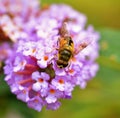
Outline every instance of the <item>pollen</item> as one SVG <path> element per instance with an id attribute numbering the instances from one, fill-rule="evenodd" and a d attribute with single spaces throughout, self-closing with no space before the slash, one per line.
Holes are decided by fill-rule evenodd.
<path id="1" fill-rule="evenodd" d="M 23 66 L 24 65 L 24 61 L 23 61 L 19 64 Z"/>
<path id="2" fill-rule="evenodd" d="M 55 90 L 54 89 L 50 89 L 50 91 L 48 91 L 52 94 L 55 94 Z"/>
<path id="3" fill-rule="evenodd" d="M 48 56 L 44 56 L 44 60 L 47 61 L 48 60 Z"/>
<path id="4" fill-rule="evenodd" d="M 74 71 L 73 69 L 70 69 L 69 72 L 70 73 L 72 74 Z"/>
<path id="5" fill-rule="evenodd" d="M 22 94 L 26 94 L 26 90 L 21 91 L 24 93 Z"/>
<path id="6" fill-rule="evenodd" d="M 57 81 L 61 84 L 64 84 L 64 80 L 63 79 L 59 79 L 59 81 Z"/>
<path id="7" fill-rule="evenodd" d="M 36 99 L 36 100 L 33 101 L 36 103 L 40 102 Z"/>
<path id="8" fill-rule="evenodd" d="M 35 53 L 36 52 L 36 48 L 35 47 L 32 51 L 32 53 Z"/>
<path id="9" fill-rule="evenodd" d="M 43 81 L 43 78 L 39 78 L 38 81 L 41 83 L 43 83 L 44 79 Z"/>

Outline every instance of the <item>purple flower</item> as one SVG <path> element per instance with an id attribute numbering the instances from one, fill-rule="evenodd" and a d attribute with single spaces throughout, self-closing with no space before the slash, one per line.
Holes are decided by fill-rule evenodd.
<path id="1" fill-rule="evenodd" d="M 12 53 L 11 48 L 9 44 L 10 43 L 5 42 L 1 44 L 0 45 L 0 61 L 2 61 L 8 58 L 11 54 Z"/>
<path id="2" fill-rule="evenodd" d="M 42 111 L 41 110 L 44 104 L 44 102 L 39 96 L 37 97 L 32 99 L 28 101 L 27 106 L 28 104 L 28 107 L 32 108 L 38 111 Z"/>
<path id="3" fill-rule="evenodd" d="M 1 8 L 0 11 L 0 15 L 7 14 L 14 15 L 12 16 L 20 14 L 21 15 L 26 15 L 24 14 L 30 10 L 33 10 L 30 12 L 34 12 L 34 10 L 38 10 L 39 6 L 39 1 L 37 0 L 25 0 L 27 1 L 21 0 L 0 0 L 0 4 Z"/>
<path id="4" fill-rule="evenodd" d="M 0 71 L 2 67 L 2 63 L 8 58 L 9 58 L 9 57 L 12 53 L 12 48 L 8 42 L 4 42 L 0 44 Z"/>
<path id="5" fill-rule="evenodd" d="M 24 31 L 23 33 L 23 28 L 25 23 L 31 21 L 29 20 L 35 17 L 37 17 L 37 15 L 40 9 L 39 8 L 39 1 L 37 0 L 0 0 L 0 30 L 2 31 L 2 35 L 4 35 L 9 38 L 12 42 L 16 42 L 20 37 L 22 38 L 26 37 L 27 34 Z M 2 40 L 5 40 L 3 37 Z"/>
<path id="6" fill-rule="evenodd" d="M 40 91 L 41 92 L 41 96 L 44 97 L 45 95 L 45 93 L 47 92 L 48 86 L 48 82 L 46 82 L 50 79 L 49 75 L 43 72 L 39 73 L 38 71 L 34 72 L 32 74 L 32 79 L 36 81 L 35 82 L 32 87 L 33 90 L 37 92 Z M 45 92 L 45 90 L 47 91 Z"/>
<path id="7" fill-rule="evenodd" d="M 62 99 L 70 99 L 72 96 L 72 92 L 75 86 L 80 86 L 82 89 L 86 87 L 88 81 L 92 79 L 95 76 L 99 66 L 95 62 L 95 60 L 98 56 L 98 52 L 99 48 L 98 44 L 99 34 L 95 32 L 92 26 L 90 26 L 86 29 L 84 28 L 86 21 L 86 17 L 82 14 L 74 10 L 70 7 L 65 5 L 51 5 L 45 10 L 41 10 L 41 14 L 39 16 L 32 19 L 27 23 L 24 24 L 23 31 L 26 35 L 24 38 L 18 37 L 18 42 L 14 44 L 14 50 L 12 55 L 6 62 L 6 66 L 4 67 L 4 71 L 6 75 L 5 80 L 10 87 L 12 93 L 16 94 L 17 98 L 27 103 L 28 106 L 38 111 L 41 111 L 43 106 L 47 106 L 45 108 L 54 110 L 58 109 L 61 104 L 59 100 Z M 63 25 L 64 21 L 67 25 L 67 29 L 73 41 L 75 49 L 74 49 L 76 54 L 70 60 L 67 67 L 61 69 L 57 64 L 58 56 L 60 55 L 58 50 L 58 46 L 60 35 L 60 29 Z M 88 46 L 81 51 L 76 48 L 82 46 L 81 44 L 88 44 Z"/>

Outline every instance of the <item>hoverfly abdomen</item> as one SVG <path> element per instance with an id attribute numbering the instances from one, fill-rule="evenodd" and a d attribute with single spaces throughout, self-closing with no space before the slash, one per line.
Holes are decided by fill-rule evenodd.
<path id="1" fill-rule="evenodd" d="M 68 50 L 65 49 L 59 52 L 59 59 L 66 61 L 70 61 L 69 60 L 71 56 L 71 52 Z"/>
<path id="2" fill-rule="evenodd" d="M 68 66 L 68 62 L 64 62 L 63 60 L 57 60 L 57 66 L 60 68 L 64 68 Z"/>
<path id="3" fill-rule="evenodd" d="M 70 59 L 72 54 L 71 51 L 70 51 L 66 49 L 62 50 L 60 50 L 59 53 L 59 57 L 58 58 L 60 59 L 57 60 L 57 64 L 59 68 L 64 68 L 68 66 L 68 63 Z"/>

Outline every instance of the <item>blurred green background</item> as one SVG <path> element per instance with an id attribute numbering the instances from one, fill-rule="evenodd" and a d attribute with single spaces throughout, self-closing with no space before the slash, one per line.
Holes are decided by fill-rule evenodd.
<path id="1" fill-rule="evenodd" d="M 110 27 L 119 29 L 120 27 L 120 0 L 41 0 L 41 2 L 42 4 L 47 3 L 45 4 L 50 3 L 63 3 L 67 4 L 71 6 L 77 10 L 87 15 L 88 19 L 88 23 L 91 24 L 92 24 L 96 27 Z"/>
<path id="2" fill-rule="evenodd" d="M 28 108 L 25 103 L 21 102 L 22 101 L 17 100 L 15 96 L 11 94 L 9 89 L 5 82 L 3 80 L 4 76 L 0 75 L 0 118 L 59 118 L 63 117 L 70 118 L 120 118 L 120 53 L 119 49 L 120 45 L 120 0 L 61 0 L 45 0 L 41 1 L 42 5 L 46 4 L 59 3 L 64 3 L 70 5 L 75 9 L 83 13 L 87 16 L 88 20 L 88 24 L 92 24 L 98 32 L 100 32 L 101 37 L 100 42 L 100 56 L 97 60 L 100 66 L 100 69 L 95 78 L 89 82 L 88 83 L 87 88 L 83 90 L 79 89 L 79 87 L 76 87 L 73 93 L 73 98 L 70 100 L 61 100 L 62 104 L 62 106 L 56 111 L 49 111 L 44 108 L 40 113 Z"/>

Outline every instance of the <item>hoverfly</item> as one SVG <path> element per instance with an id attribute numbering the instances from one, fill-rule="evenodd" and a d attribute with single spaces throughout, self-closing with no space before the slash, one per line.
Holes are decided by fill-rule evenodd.
<path id="1" fill-rule="evenodd" d="M 60 68 L 64 68 L 68 66 L 70 61 L 74 56 L 75 55 L 79 53 L 81 51 L 88 46 L 88 43 L 85 42 L 80 44 L 77 48 L 75 48 L 73 40 L 71 36 L 70 36 L 66 27 L 66 23 L 64 22 L 62 25 L 61 29 L 60 27 L 60 37 L 58 39 L 58 57 L 57 62 L 56 62 L 58 67 Z"/>

